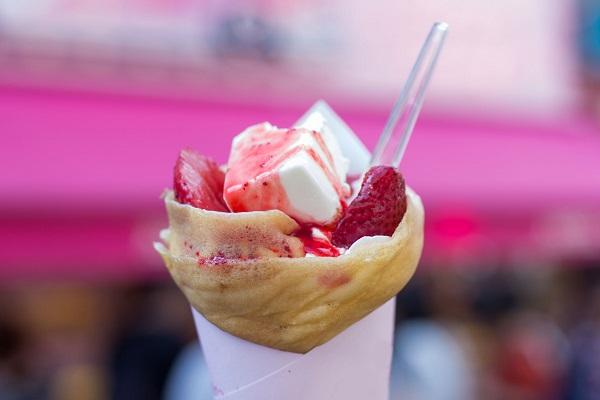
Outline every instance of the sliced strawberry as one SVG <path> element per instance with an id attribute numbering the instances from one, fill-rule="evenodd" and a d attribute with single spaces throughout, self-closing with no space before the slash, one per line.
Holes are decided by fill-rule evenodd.
<path id="1" fill-rule="evenodd" d="M 335 246 L 347 248 L 360 238 L 364 236 L 384 235 L 391 236 L 402 219 L 406 211 L 407 203 L 404 178 L 400 172 L 395 168 L 387 166 L 374 166 L 366 173 L 357 197 L 351 202 L 340 219 L 332 236 L 332 241 Z"/>
<path id="2" fill-rule="evenodd" d="M 180 153 L 175 166 L 174 173 L 174 187 L 175 197 L 178 202 L 191 205 L 195 207 L 208 210 L 229 212 L 223 198 L 224 174 L 213 160 L 203 156 L 191 149 L 184 149 Z"/>

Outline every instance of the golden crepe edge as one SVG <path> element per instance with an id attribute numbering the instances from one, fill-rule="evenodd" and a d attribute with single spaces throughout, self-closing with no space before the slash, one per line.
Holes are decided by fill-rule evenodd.
<path id="1" fill-rule="evenodd" d="M 203 210 L 175 202 L 172 191 L 165 192 L 164 198 L 169 218 L 170 228 L 161 232 L 162 243 L 155 243 L 155 247 L 162 257 L 172 277 L 192 306 L 209 321 L 221 329 L 243 339 L 276 349 L 299 353 L 304 353 L 326 342 L 397 294 L 411 278 L 420 259 L 423 243 L 424 210 L 420 197 L 407 187 L 407 212 L 390 239 L 362 245 L 338 257 L 304 257 L 303 247 L 299 239 L 289 235 L 299 227 L 294 220 L 278 210 L 240 213 L 224 213 Z"/>

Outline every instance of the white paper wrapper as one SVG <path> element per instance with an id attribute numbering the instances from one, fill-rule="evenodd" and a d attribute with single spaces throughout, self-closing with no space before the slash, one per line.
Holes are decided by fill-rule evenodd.
<path id="1" fill-rule="evenodd" d="M 335 399 L 354 400 L 383 400 L 388 398 L 389 380 L 393 342 L 395 300 L 394 298 L 326 343 L 303 355 L 272 349 L 240 339 L 217 328 L 196 311 L 192 309 L 197 330 L 211 377 L 215 399 L 245 400 L 285 399 L 290 400 L 310 399 L 315 400 Z M 335 112 L 324 101 L 318 101 L 295 125 L 301 124 L 312 112 L 321 112 L 339 141 L 343 153 L 350 161 L 349 175 L 358 175 L 367 168 L 370 156 L 366 148 Z"/>
<path id="2" fill-rule="evenodd" d="M 334 400 L 338 399 L 353 400 L 383 400 L 388 398 L 389 380 L 393 339 L 395 299 L 392 299 L 379 308 L 326 343 L 303 355 L 281 351 L 262 346 L 240 339 L 221 330 L 209 322 L 200 314 L 193 310 L 197 330 L 211 377 L 215 399 L 248 400 L 280 399 L 295 400 L 305 399 L 318 400 Z"/>

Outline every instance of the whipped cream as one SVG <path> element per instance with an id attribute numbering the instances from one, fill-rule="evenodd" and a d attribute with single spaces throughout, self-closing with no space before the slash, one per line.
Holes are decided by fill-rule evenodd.
<path id="1" fill-rule="evenodd" d="M 346 250 L 345 254 L 349 254 L 357 250 L 357 249 L 367 247 L 373 244 L 379 243 L 383 243 L 387 242 L 392 239 L 390 236 L 378 235 L 373 236 L 364 236 L 357 240 Z"/>
<path id="2" fill-rule="evenodd" d="M 332 224 L 339 216 L 342 209 L 342 202 L 350 193 L 350 189 L 346 182 L 346 173 L 348 166 L 348 159 L 344 158 L 335 137 L 327 127 L 323 118 L 316 116 L 308 120 L 308 124 L 291 129 L 280 129 L 268 123 L 264 123 L 252 126 L 234 138 L 225 179 L 224 198 L 229 208 L 234 212 L 279 209 L 299 222 L 323 225 Z"/>

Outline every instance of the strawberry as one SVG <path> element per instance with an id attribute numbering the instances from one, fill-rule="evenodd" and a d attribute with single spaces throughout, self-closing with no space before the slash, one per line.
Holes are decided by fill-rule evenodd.
<path id="1" fill-rule="evenodd" d="M 332 236 L 332 242 L 335 246 L 348 248 L 357 240 L 364 236 L 384 235 L 391 236 L 402 219 L 406 211 L 407 203 L 404 178 L 397 169 L 389 166 L 374 166 L 366 173 L 357 197 L 351 202 L 340 219 Z"/>
<path id="2" fill-rule="evenodd" d="M 174 187 L 175 197 L 178 202 L 191 205 L 195 207 L 208 210 L 229 212 L 223 198 L 224 174 L 213 160 L 203 156 L 191 149 L 184 149 L 180 153 L 175 166 L 174 173 Z"/>

